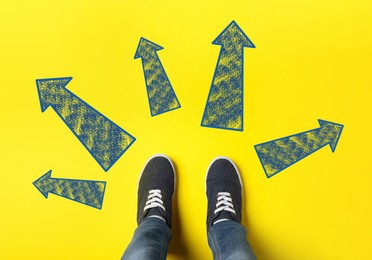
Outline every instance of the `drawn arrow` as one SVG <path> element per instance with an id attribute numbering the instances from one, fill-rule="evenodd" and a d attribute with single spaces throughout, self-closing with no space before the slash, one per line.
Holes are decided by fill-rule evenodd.
<path id="1" fill-rule="evenodd" d="M 134 58 L 134 59 L 141 58 L 142 62 L 148 97 L 150 108 L 151 116 L 155 116 L 181 107 L 179 102 L 170 82 L 159 58 L 156 52 L 164 48 L 144 38 L 141 38 L 138 45 Z"/>
<path id="2" fill-rule="evenodd" d="M 87 205 L 101 210 L 105 191 L 106 182 L 100 181 L 93 181 L 81 180 L 53 178 L 51 177 L 52 169 L 35 181 L 33 184 L 42 194 L 46 198 L 48 198 L 48 194 L 50 193 Z"/>
<path id="3" fill-rule="evenodd" d="M 254 146 L 268 179 L 269 178 L 276 174 L 325 146 L 329 144 L 333 153 L 334 153 L 343 128 L 343 125 L 330 122 L 318 119 L 321 128 L 318 128 L 293 135 L 267 142 L 260 144 Z"/>
<path id="4" fill-rule="evenodd" d="M 221 48 L 213 78 L 212 83 L 203 116 L 201 125 L 207 127 L 217 128 L 243 131 L 243 81 L 244 47 L 255 48 L 255 46 L 237 24 L 235 21 L 232 21 L 211 44 L 221 45 Z"/>
<path id="5" fill-rule="evenodd" d="M 41 107 L 43 113 L 50 105 L 65 123 L 90 153 L 104 170 L 108 171 L 112 166 L 133 143 L 135 138 L 82 100 L 64 87 L 72 80 L 72 77 L 61 78 L 41 79 L 36 80 Z"/>

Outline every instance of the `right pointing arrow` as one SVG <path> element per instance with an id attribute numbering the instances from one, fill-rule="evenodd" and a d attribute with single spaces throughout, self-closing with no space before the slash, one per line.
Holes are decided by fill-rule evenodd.
<path id="1" fill-rule="evenodd" d="M 256 145 L 255 144 L 255 149 L 268 178 L 278 173 L 288 167 L 329 144 L 331 148 L 332 152 L 334 152 L 343 129 L 343 125 L 330 122 L 319 119 L 320 128 L 315 129 L 282 138 Z"/>

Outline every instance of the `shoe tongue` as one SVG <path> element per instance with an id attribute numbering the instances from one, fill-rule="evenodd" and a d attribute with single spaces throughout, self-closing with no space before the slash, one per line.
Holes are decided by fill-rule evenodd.
<path id="1" fill-rule="evenodd" d="M 232 221 L 237 221 L 235 214 L 234 214 L 231 212 L 226 210 L 222 210 L 222 212 L 221 210 L 213 220 L 213 222 L 223 219 L 234 220 Z M 223 192 L 227 192 L 224 188 L 222 191 Z"/>
<path id="2" fill-rule="evenodd" d="M 213 223 L 219 220 L 224 219 L 233 220 L 231 221 L 236 221 L 235 217 L 234 219 L 234 214 L 230 213 L 232 212 L 226 211 L 225 210 L 220 212 L 219 212 L 215 218 L 213 219 Z"/>
<path id="3" fill-rule="evenodd" d="M 168 221 L 167 216 L 166 216 L 164 211 L 158 207 L 154 208 L 152 208 L 147 210 L 147 212 L 144 217 L 154 216 L 158 216 L 165 220 L 166 223 L 169 227 L 170 223 L 168 223 Z"/>

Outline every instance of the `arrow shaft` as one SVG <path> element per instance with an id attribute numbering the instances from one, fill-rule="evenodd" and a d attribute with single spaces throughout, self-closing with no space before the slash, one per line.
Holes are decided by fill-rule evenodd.
<path id="1" fill-rule="evenodd" d="M 166 73 L 156 53 L 151 59 L 147 59 L 143 58 L 142 62 L 144 74 L 147 90 L 150 106 L 151 114 L 154 115 L 167 111 L 180 107 L 179 102 L 176 96 Z"/>
<path id="2" fill-rule="evenodd" d="M 312 130 L 276 140 L 261 144 L 255 146 L 256 151 L 266 172 L 269 177 L 283 170 L 289 166 L 293 164 L 318 150 L 328 144 L 328 140 L 324 138 L 323 132 L 320 128 Z"/>
<path id="3" fill-rule="evenodd" d="M 65 88 L 53 88 L 49 97 L 51 100 L 52 106 L 56 112 L 87 149 L 105 170 L 112 166 L 115 162 L 134 140 L 135 139 L 118 126 L 105 117 L 96 110 Z"/>
<path id="4" fill-rule="evenodd" d="M 243 49 L 237 50 L 230 50 L 224 47 L 222 47 L 216 67 L 215 74 L 213 80 L 213 85 L 219 87 L 224 86 L 222 87 L 227 87 L 229 91 L 238 92 L 237 94 L 241 94 L 243 85 Z"/>
<path id="5" fill-rule="evenodd" d="M 106 182 L 92 181 L 75 180 L 57 179 L 51 179 L 49 183 L 49 192 L 59 196 L 73 200 L 77 202 L 81 203 L 100 209 L 102 206 Z"/>
<path id="6" fill-rule="evenodd" d="M 242 47 L 238 48 L 236 47 L 226 48 L 223 46 L 220 52 L 213 79 L 202 124 L 225 128 L 238 129 L 243 126 L 243 51 Z"/>

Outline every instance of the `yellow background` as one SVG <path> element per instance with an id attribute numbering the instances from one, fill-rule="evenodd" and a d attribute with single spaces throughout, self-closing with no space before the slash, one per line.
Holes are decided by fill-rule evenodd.
<path id="1" fill-rule="evenodd" d="M 119 259 L 130 240 L 136 225 L 136 194 L 138 177 L 147 158 L 156 153 L 166 153 L 176 164 L 178 180 L 175 200 L 173 237 L 167 259 L 212 259 L 206 237 L 205 172 L 214 156 L 225 155 L 234 160 L 240 169 L 245 188 L 243 222 L 248 230 L 250 242 L 259 259 L 275 260 L 354 259 L 372 259 L 372 214 L 371 111 L 372 5 L 370 0 L 339 1 L 335 0 L 199 1 L 13 1 L 1 0 L 0 5 L 0 73 L 1 77 L 0 182 L 1 207 L 0 220 L 0 259 Z M 138 139 L 106 174 L 51 108 L 41 113 L 35 81 L 40 78 L 73 76 L 67 88 Z M 220 48 L 210 43 L 232 20 L 236 21 L 258 48 L 245 50 L 245 94 L 244 132 L 228 131 L 199 127 Z M 319 127 L 318 118 L 345 125 L 335 153 L 327 146 L 268 180 L 252 146 L 256 144 Z M 183 108 L 155 117 L 150 115 L 141 61 L 132 59 L 141 36 L 165 47 L 158 54 Z M 47 201 L 31 183 L 51 169 L 52 177 L 108 181 L 102 211 L 51 194 Z"/>

